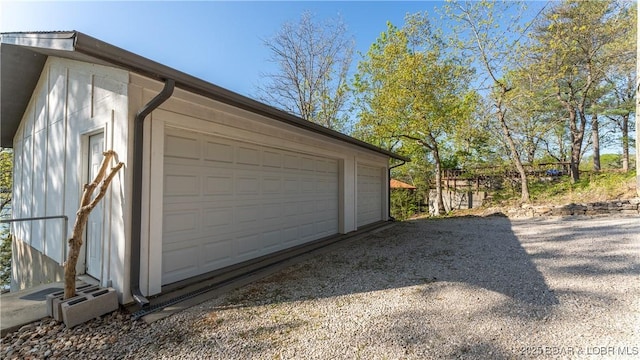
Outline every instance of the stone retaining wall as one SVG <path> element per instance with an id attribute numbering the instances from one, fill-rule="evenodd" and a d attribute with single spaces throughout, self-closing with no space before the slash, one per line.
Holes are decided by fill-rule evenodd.
<path id="1" fill-rule="evenodd" d="M 573 203 L 559 206 L 537 206 L 525 205 L 520 209 L 509 210 L 507 216 L 515 217 L 559 216 L 584 215 L 640 215 L 640 198 L 634 198 L 623 200 L 615 200 L 600 202 L 577 204 Z"/>

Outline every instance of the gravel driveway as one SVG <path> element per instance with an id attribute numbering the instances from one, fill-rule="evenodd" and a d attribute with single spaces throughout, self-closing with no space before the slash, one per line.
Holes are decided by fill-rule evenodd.
<path id="1" fill-rule="evenodd" d="M 45 321 L 3 340 L 1 355 L 23 356 L 31 350 L 29 335 L 16 345 L 22 333 L 41 331 L 40 345 L 52 336 L 56 339 L 48 349 L 52 356 L 87 358 L 85 354 L 106 358 L 255 359 L 346 358 L 350 359 L 479 358 L 501 359 L 522 358 L 632 358 L 640 356 L 640 219 L 636 217 L 582 217 L 515 220 L 494 216 L 410 221 L 361 239 L 338 245 L 329 251 L 256 282 L 149 325 L 139 322 L 131 323 L 120 313 L 71 329 Z M 45 348 L 41 347 L 31 354 L 42 355 Z"/>

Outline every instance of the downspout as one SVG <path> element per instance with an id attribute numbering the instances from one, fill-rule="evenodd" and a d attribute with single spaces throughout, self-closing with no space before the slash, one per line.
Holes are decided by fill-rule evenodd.
<path id="1" fill-rule="evenodd" d="M 395 218 L 392 217 L 391 212 L 391 183 L 390 185 L 391 177 L 391 171 L 392 169 L 403 165 L 406 164 L 406 160 L 402 160 L 401 159 L 402 163 L 392 166 L 388 168 L 388 216 L 390 221 L 395 221 Z"/>
<path id="2" fill-rule="evenodd" d="M 135 117 L 134 122 L 133 157 L 133 185 L 131 227 L 131 247 L 130 270 L 130 286 L 132 295 L 135 301 L 142 307 L 149 306 L 149 301 L 142 294 L 140 288 L 141 221 L 142 201 L 143 144 L 144 132 L 144 121 L 147 116 L 164 102 L 172 96 L 175 84 L 174 79 L 167 79 L 161 92 L 139 110 Z"/>

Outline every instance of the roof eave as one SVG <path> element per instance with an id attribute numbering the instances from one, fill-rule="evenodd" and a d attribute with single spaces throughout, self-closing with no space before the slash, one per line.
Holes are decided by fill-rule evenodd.
<path id="1" fill-rule="evenodd" d="M 1 34 L 0 43 L 29 48 L 35 53 L 65 57 L 71 57 L 77 53 L 99 60 L 157 80 L 173 79 L 178 88 L 255 113 L 326 136 L 344 141 L 393 158 L 404 161 L 410 161 L 408 158 L 380 148 L 336 131 L 321 126 L 293 115 L 187 74 L 92 37 L 77 31 L 36 33 L 9 33 Z M 1 147 L 13 142 L 13 137 L 17 129 L 17 124 L 14 128 L 2 126 Z M 5 133 L 7 129 L 11 132 L 10 136 Z"/>

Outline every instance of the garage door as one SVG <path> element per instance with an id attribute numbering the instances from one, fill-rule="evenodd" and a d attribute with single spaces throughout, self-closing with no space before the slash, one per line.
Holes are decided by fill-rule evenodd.
<path id="1" fill-rule="evenodd" d="M 164 161 L 163 245 L 162 252 L 163 285 L 181 280 L 307 242 L 338 233 L 338 165 L 337 160 L 230 140 L 194 132 L 167 128 L 165 134 Z"/>
<path id="2" fill-rule="evenodd" d="M 382 220 L 382 168 L 376 167 L 372 167 L 358 164 L 357 169 L 357 225 L 358 227 L 378 221 Z"/>

